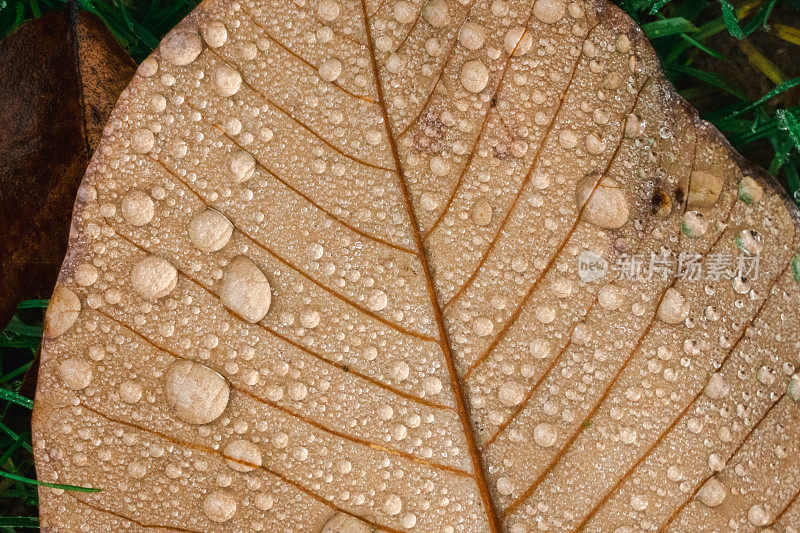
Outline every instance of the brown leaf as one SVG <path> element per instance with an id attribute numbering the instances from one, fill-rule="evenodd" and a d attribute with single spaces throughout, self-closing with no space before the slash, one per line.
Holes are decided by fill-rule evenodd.
<path id="1" fill-rule="evenodd" d="M 135 71 L 135 65 L 95 15 L 63 11 L 26 24 L 0 43 L 0 132 L 0 208 L 2 212 L 0 230 L 0 285 L 4 293 L 0 301 L 0 328 L 6 324 L 20 300 L 47 296 L 51 293 L 66 250 L 70 219 L 76 191 L 116 99 Z"/>
<path id="2" fill-rule="evenodd" d="M 797 332 L 800 328 L 797 214 L 764 171 L 749 167 L 670 87 L 639 27 L 609 3 L 552 0 L 477 2 L 293 2 L 207 0 L 162 42 L 119 101 L 78 197 L 72 242 L 48 313 L 34 424 L 36 459 L 41 479 L 103 488 L 97 495 L 41 490 L 42 524 L 67 530 L 161 527 L 181 530 L 340 531 L 715 531 L 769 526 L 781 531 L 800 521 L 800 430 Z M 706 272 L 698 277 L 601 270 L 635 256 L 647 261 L 667 251 L 669 262 L 701 255 Z M 739 276 L 724 272 L 741 255 L 761 270 Z"/>

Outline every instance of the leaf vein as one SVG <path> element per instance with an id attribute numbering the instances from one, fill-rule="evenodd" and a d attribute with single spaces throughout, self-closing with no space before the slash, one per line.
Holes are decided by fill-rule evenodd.
<path id="1" fill-rule="evenodd" d="M 484 362 L 503 339 L 510 329 L 517 321 L 530 298 L 534 294 L 542 280 L 554 265 L 561 252 L 568 243 L 579 225 L 584 211 L 590 200 L 614 162 L 624 142 L 624 134 L 621 134 L 620 138 L 610 159 L 594 186 L 587 199 L 579 209 L 574 222 L 572 226 L 539 275 L 523 297 L 520 303 L 481 356 L 470 364 L 465 374 L 467 380 L 477 367 Z M 637 93 L 631 108 L 635 109 L 641 94 L 652 78 L 647 78 Z"/>
<path id="2" fill-rule="evenodd" d="M 399 530 L 393 529 L 387 526 L 373 522 L 366 518 L 341 508 L 292 479 L 263 465 L 254 464 L 228 455 L 220 451 L 204 445 L 192 443 L 180 440 L 151 428 L 144 427 L 129 421 L 115 418 L 85 404 L 81 404 L 80 407 L 114 423 L 131 427 L 143 432 L 156 435 L 177 446 L 195 449 L 248 467 L 260 469 L 302 492 L 308 496 L 336 511 L 352 516 L 372 526 L 392 532 L 400 533 Z"/>
<path id="3" fill-rule="evenodd" d="M 445 310 L 459 297 L 474 280 L 495 246 L 510 217 L 536 168 L 541 154 L 550 137 L 551 132 L 559 116 L 564 103 L 576 76 L 583 55 L 580 53 L 574 64 L 566 86 L 560 97 L 555 113 L 546 128 L 542 140 L 523 180 L 511 204 L 487 248 L 482 254 L 477 266 L 470 276 L 444 305 Z M 460 178 L 447 203 L 448 208 L 457 191 L 461 180 Z M 588 39 L 593 31 L 599 24 L 598 23 L 587 31 L 584 42 Z M 445 209 L 437 220 L 437 224 L 443 218 Z M 429 233 L 433 231 L 434 226 Z"/>
<path id="4" fill-rule="evenodd" d="M 263 26 L 255 18 L 248 10 L 242 8 L 241 11 L 250 19 L 253 24 L 263 31 L 267 38 L 276 44 L 280 48 L 308 67 L 316 73 L 318 72 L 318 68 L 308 60 L 298 53 L 293 50 L 287 45 L 276 38 Z M 338 81 L 330 82 L 326 80 L 321 80 L 325 83 L 333 86 L 339 89 L 355 99 L 362 100 L 370 104 L 375 105 L 376 101 L 367 96 L 354 93 L 340 84 Z M 362 42 L 357 44 L 363 46 Z"/>
<path id="5" fill-rule="evenodd" d="M 366 161 L 348 153 L 323 136 L 311 127 L 300 120 L 284 107 L 280 105 L 254 86 L 243 74 L 242 76 L 242 83 L 255 94 L 258 95 L 272 107 L 288 118 L 293 122 L 308 132 L 329 148 L 342 156 L 366 167 L 389 172 L 394 172 L 394 170 L 377 164 Z M 227 60 L 209 48 L 207 50 L 225 64 L 238 71 L 242 72 L 238 65 Z"/>
<path id="6" fill-rule="evenodd" d="M 378 314 L 367 309 L 319 281 L 290 261 L 270 248 L 237 225 L 230 215 L 209 203 L 183 179 L 176 173 L 165 167 L 163 168 L 199 199 L 205 206 L 213 208 L 228 218 L 238 232 L 277 260 L 293 270 L 309 281 L 351 307 L 401 333 L 428 342 L 437 342 L 437 339 L 428 335 L 410 330 L 385 318 Z"/>
<path id="7" fill-rule="evenodd" d="M 410 461 L 424 465 L 429 468 L 446 471 L 459 476 L 472 477 L 470 473 L 457 468 L 420 458 L 412 454 L 358 437 L 350 435 L 324 425 L 277 403 L 261 397 L 226 380 L 232 389 L 243 395 L 248 397 L 257 402 L 268 406 L 317 429 L 341 439 L 389 454 L 398 456 Z M 150 338 L 129 325 L 97 308 L 95 311 L 123 327 L 158 350 L 180 360 L 192 362 L 196 361 L 167 348 L 163 347 Z M 180 272 L 185 278 L 203 288 L 216 297 L 214 293 L 186 275 Z"/>
<path id="8" fill-rule="evenodd" d="M 701 387 L 684 409 L 676 416 L 668 426 L 636 461 L 600 500 L 584 518 L 576 529 L 580 530 L 590 522 L 595 515 L 609 500 L 639 466 L 660 444 L 699 400 L 703 394 L 703 388 Z M 788 265 L 773 281 L 762 302 L 746 328 L 743 328 L 737 339 L 727 351 L 718 366 L 719 370 L 724 367 L 746 334 L 753 326 L 768 302 L 772 290 L 788 268 Z"/>

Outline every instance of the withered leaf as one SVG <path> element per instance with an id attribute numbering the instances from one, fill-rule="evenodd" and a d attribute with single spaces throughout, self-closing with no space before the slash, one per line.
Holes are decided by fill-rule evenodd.
<path id="1" fill-rule="evenodd" d="M 41 491 L 43 525 L 56 528 L 293 531 L 708 531 L 794 528 L 800 520 L 800 454 L 797 363 L 800 298 L 796 214 L 765 172 L 749 166 L 672 90 L 639 27 L 608 2 L 555 0 L 468 2 L 210 0 L 169 34 L 122 95 L 80 190 L 69 251 L 49 310 L 34 422 L 37 468 L 42 479 L 103 488 L 97 495 Z"/>
<path id="2" fill-rule="evenodd" d="M 135 65 L 96 16 L 87 13 L 64 11 L 27 23 L 0 43 L 0 111 L 0 230 L 2 234 L 0 241 L 0 328 L 4 327 L 21 299 L 47 297 L 52 292 L 67 246 L 67 239 L 75 195 L 92 153 L 100 139 L 103 127 L 120 93 L 133 76 Z"/>

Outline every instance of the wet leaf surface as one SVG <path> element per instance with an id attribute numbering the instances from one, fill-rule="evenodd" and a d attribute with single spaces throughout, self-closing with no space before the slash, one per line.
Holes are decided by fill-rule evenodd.
<path id="1" fill-rule="evenodd" d="M 35 451 L 40 479 L 104 489 L 93 495 L 40 489 L 43 524 L 70 530 L 87 523 L 103 529 L 370 531 L 712 531 L 769 527 L 782 531 L 800 520 L 799 362 L 796 332 L 800 330 L 797 213 L 768 174 L 746 162 L 668 86 L 643 32 L 610 3 L 551 0 L 459 3 L 451 0 L 283 3 L 266 0 L 230 1 L 207 1 L 166 37 L 122 96 L 79 191 L 70 246 L 48 313 L 34 416 Z"/>

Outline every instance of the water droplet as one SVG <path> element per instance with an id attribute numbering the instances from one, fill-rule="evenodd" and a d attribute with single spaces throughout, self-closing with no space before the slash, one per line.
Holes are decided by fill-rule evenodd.
<path id="1" fill-rule="evenodd" d="M 487 86 L 489 78 L 489 72 L 486 66 L 481 62 L 477 60 L 469 60 L 463 66 L 460 75 L 460 80 L 463 87 L 468 91 L 472 93 L 479 93 Z"/>
<path id="2" fill-rule="evenodd" d="M 470 50 L 478 50 L 483 46 L 486 33 L 484 28 L 476 22 L 468 21 L 463 24 L 463 25 L 459 33 L 459 42 L 466 48 Z"/>
<path id="3" fill-rule="evenodd" d="M 521 384 L 515 381 L 507 381 L 500 386 L 498 395 L 501 403 L 506 406 L 511 407 L 519 405 L 523 402 L 525 394 L 525 389 Z"/>
<path id="4" fill-rule="evenodd" d="M 423 380 L 423 388 L 428 395 L 435 395 L 441 392 L 442 388 L 442 383 L 440 379 L 435 377 L 428 377 Z"/>
<path id="5" fill-rule="evenodd" d="M 203 502 L 203 510 L 206 516 L 213 522 L 222 523 L 231 519 L 236 512 L 237 508 L 237 503 L 235 497 L 227 491 L 214 491 L 206 496 Z"/>
<path id="6" fill-rule="evenodd" d="M 787 388 L 787 396 L 794 401 L 800 401 L 800 373 L 795 373 L 789 381 Z"/>
<path id="7" fill-rule="evenodd" d="M 239 150 L 232 153 L 229 160 L 229 165 L 230 175 L 235 183 L 242 183 L 250 179 L 254 174 L 256 163 L 252 155 L 243 150 Z"/>
<path id="8" fill-rule="evenodd" d="M 371 292 L 367 300 L 367 304 L 369 308 L 373 311 L 380 311 L 386 308 L 388 303 L 388 299 L 386 294 L 383 290 L 377 289 Z"/>
<path id="9" fill-rule="evenodd" d="M 478 317 L 474 320 L 472 329 L 475 334 L 481 337 L 487 336 L 491 334 L 494 328 L 494 324 L 489 318 L 483 317 Z"/>
<path id="10" fill-rule="evenodd" d="M 226 43 L 228 37 L 225 25 L 219 21 L 212 21 L 201 25 L 201 33 L 203 38 L 209 47 L 213 48 L 217 48 Z"/>
<path id="11" fill-rule="evenodd" d="M 658 308 L 657 315 L 659 319 L 668 324 L 677 324 L 683 321 L 688 317 L 691 305 L 678 290 L 670 287 L 666 292 L 661 303 Z"/>
<path id="12" fill-rule="evenodd" d="M 341 512 L 337 512 L 329 519 L 321 529 L 320 533 L 372 533 L 373 528 L 369 525 L 355 517 Z"/>
<path id="13" fill-rule="evenodd" d="M 746 176 L 740 181 L 739 188 L 739 199 L 746 204 L 751 206 L 756 204 L 762 200 L 764 193 L 763 189 L 751 176 Z"/>
<path id="14" fill-rule="evenodd" d="M 307 387 L 304 383 L 300 382 L 294 382 L 289 385 L 288 390 L 288 394 L 291 399 L 295 401 L 301 401 L 305 399 L 308 391 Z"/>
<path id="15" fill-rule="evenodd" d="M 319 243 L 312 243 L 308 245 L 307 251 L 309 259 L 313 261 L 317 261 L 322 258 L 324 251 L 323 246 Z"/>
<path id="16" fill-rule="evenodd" d="M 394 4 L 392 11 L 393 16 L 398 23 L 405 24 L 409 24 L 415 21 L 416 15 L 416 10 L 413 4 L 404 0 L 400 0 Z"/>
<path id="17" fill-rule="evenodd" d="M 227 463 L 233 470 L 241 472 L 249 472 L 261 466 L 262 462 L 262 455 L 257 445 L 248 440 L 240 439 L 231 442 L 226 445 L 223 452 L 228 458 Z"/>
<path id="18" fill-rule="evenodd" d="M 674 482 L 678 482 L 684 480 L 684 475 L 680 467 L 676 465 L 671 465 L 667 470 L 667 477 L 670 481 Z"/>
<path id="19" fill-rule="evenodd" d="M 539 338 L 534 340 L 529 343 L 529 351 L 532 357 L 539 360 L 547 358 L 551 352 L 551 346 L 549 341 L 543 338 Z"/>
<path id="20" fill-rule="evenodd" d="M 144 128 L 140 128 L 133 131 L 131 135 L 131 147 L 135 152 L 140 154 L 149 152 L 154 148 L 155 138 L 153 133 L 150 129 Z"/>
<path id="21" fill-rule="evenodd" d="M 255 502 L 256 508 L 262 511 L 267 511 L 271 509 L 274 505 L 274 499 L 272 495 L 265 493 L 259 493 L 255 498 Z"/>
<path id="22" fill-rule="evenodd" d="M 515 483 L 509 478 L 504 476 L 497 479 L 497 491 L 502 495 L 506 496 L 510 495 L 514 492 L 515 488 Z"/>
<path id="23" fill-rule="evenodd" d="M 715 507 L 721 504 L 727 494 L 725 487 L 719 479 L 712 477 L 702 486 L 697 494 L 697 498 L 703 505 L 707 505 L 709 507 Z"/>
<path id="24" fill-rule="evenodd" d="M 160 42 L 159 49 L 162 57 L 168 62 L 177 66 L 184 66 L 189 64 L 197 58 L 202 50 L 202 41 L 198 33 L 194 31 L 183 29 L 174 29 Z"/>
<path id="25" fill-rule="evenodd" d="M 220 96 L 227 97 L 234 95 L 239 91 L 242 83 L 242 78 L 240 73 L 235 69 L 227 65 L 219 65 L 214 69 L 213 74 L 214 89 Z"/>
<path id="26" fill-rule="evenodd" d="M 255 323 L 263 319 L 269 310 L 271 302 L 271 286 L 266 277 L 254 262 L 245 256 L 237 256 L 228 265 L 223 276 L 219 292 L 220 299 L 225 306 L 248 321 Z"/>
<path id="27" fill-rule="evenodd" d="M 559 134 L 559 143 L 563 149 L 572 149 L 576 147 L 578 143 L 579 139 L 578 135 L 574 131 L 570 129 L 563 129 Z"/>
<path id="28" fill-rule="evenodd" d="M 688 207 L 708 207 L 714 204 L 721 193 L 723 185 L 723 179 L 717 175 L 704 171 L 694 171 L 687 180 L 681 182 L 680 187 L 687 200 Z"/>
<path id="29" fill-rule="evenodd" d="M 516 25 L 507 31 L 504 38 L 504 47 L 507 53 L 516 57 L 526 55 L 530 50 L 533 43 L 533 36 L 531 31 L 527 30 L 524 26 Z"/>
<path id="30" fill-rule="evenodd" d="M 139 66 L 137 72 L 142 76 L 147 78 L 152 76 L 156 74 L 159 68 L 158 61 L 155 57 L 147 57 Z"/>
<path id="31" fill-rule="evenodd" d="M 753 525 L 757 527 L 761 527 L 765 526 L 770 523 L 770 514 L 761 504 L 756 504 L 751 507 L 748 511 L 747 516 L 749 522 Z"/>
<path id="32" fill-rule="evenodd" d="M 126 469 L 128 474 L 135 479 L 141 479 L 145 477 L 147 473 L 148 469 L 147 464 L 143 461 L 133 461 L 127 465 Z"/>
<path id="33" fill-rule="evenodd" d="M 711 375 L 704 389 L 704 393 L 710 398 L 715 400 L 723 398 L 728 395 L 730 388 L 728 384 L 719 372 Z"/>
<path id="34" fill-rule="evenodd" d="M 762 251 L 763 243 L 762 237 L 760 233 L 754 230 L 743 230 L 735 239 L 736 244 L 740 249 L 749 255 L 758 255 Z"/>
<path id="35" fill-rule="evenodd" d="M 557 440 L 558 434 L 557 430 L 553 425 L 546 423 L 540 423 L 535 426 L 534 431 L 534 440 L 539 446 L 547 448 L 553 446 Z"/>
<path id="36" fill-rule="evenodd" d="M 579 182 L 576 192 L 576 202 L 579 208 L 583 208 L 582 218 L 588 222 L 605 229 L 615 229 L 621 227 L 627 222 L 629 215 L 628 201 L 623 190 L 616 181 L 608 177 L 604 177 L 598 185 L 596 175 L 588 175 Z"/>
<path id="37" fill-rule="evenodd" d="M 602 140 L 595 134 L 588 134 L 585 139 L 585 143 L 587 152 L 592 155 L 598 155 L 602 153 L 606 148 L 606 143 Z"/>
<path id="38" fill-rule="evenodd" d="M 422 17 L 427 23 L 436 28 L 443 28 L 448 24 L 449 18 L 447 0 L 428 0 L 422 9 Z"/>
<path id="39" fill-rule="evenodd" d="M 301 325 L 305 328 L 309 329 L 313 329 L 319 325 L 321 317 L 318 311 L 311 309 L 306 309 L 301 313 L 300 318 Z"/>
<path id="40" fill-rule="evenodd" d="M 487 226 L 491 223 L 493 214 L 493 208 L 489 201 L 484 198 L 480 198 L 473 203 L 470 211 L 473 221 L 479 226 Z"/>
<path id="41" fill-rule="evenodd" d="M 427 211 L 432 211 L 436 209 L 439 205 L 439 199 L 437 195 L 433 193 L 426 192 L 421 195 L 420 199 L 420 203 L 422 208 Z"/>
<path id="42" fill-rule="evenodd" d="M 403 505 L 402 499 L 398 495 L 394 494 L 390 494 L 386 499 L 383 506 L 384 511 L 390 516 L 394 516 L 398 514 L 402 511 Z"/>
<path id="43" fill-rule="evenodd" d="M 327 58 L 319 68 L 319 74 L 322 79 L 328 82 L 332 82 L 338 79 L 341 74 L 342 68 L 342 63 L 338 59 L 332 58 Z"/>
<path id="44" fill-rule="evenodd" d="M 181 360 L 172 363 L 165 372 L 165 396 L 167 405 L 175 414 L 178 418 L 190 424 L 199 425 L 211 422 L 220 416 L 227 406 L 230 392 L 228 383 L 221 375 L 207 367 L 196 363 Z"/>
<path id="45" fill-rule="evenodd" d="M 119 385 L 119 392 L 120 398 L 127 403 L 133 404 L 137 402 L 141 399 L 143 392 L 142 386 L 137 381 L 131 380 L 126 380 Z"/>
<path id="46" fill-rule="evenodd" d="M 759 382 L 764 385 L 768 386 L 774 384 L 777 378 L 775 373 L 773 369 L 767 366 L 761 366 L 756 373 L 756 377 Z"/>
<path id="47" fill-rule="evenodd" d="M 617 38 L 615 44 L 615 49 L 620 53 L 628 53 L 631 49 L 631 44 L 630 40 L 626 34 L 620 34 Z"/>
<path id="48" fill-rule="evenodd" d="M 176 287 L 178 275 L 176 268 L 166 260 L 160 257 L 154 255 L 150 255 L 138 261 L 132 268 L 130 278 L 133 289 L 143 297 L 150 300 L 155 300 L 163 297 L 167 295 Z"/>
<path id="49" fill-rule="evenodd" d="M 222 214 L 212 209 L 205 209 L 192 217 L 188 229 L 188 234 L 191 241 L 198 249 L 208 252 L 214 252 L 222 249 L 229 241 L 234 228 L 231 222 Z"/>
<path id="50" fill-rule="evenodd" d="M 601 289 L 598 295 L 598 302 L 602 308 L 611 311 L 619 309 L 625 301 L 625 292 L 622 288 L 615 284 L 609 283 Z"/>
<path id="51" fill-rule="evenodd" d="M 691 238 L 699 237 L 705 234 L 709 226 L 709 222 L 700 212 L 692 210 L 685 213 L 682 220 L 682 230 L 684 234 Z"/>
<path id="52" fill-rule="evenodd" d="M 563 16 L 565 9 L 565 4 L 564 0 L 537 0 L 537 1 L 533 9 L 534 16 L 542 22 L 549 24 L 557 23 Z"/>
<path id="53" fill-rule="evenodd" d="M 335 20 L 338 18 L 340 11 L 340 7 L 338 3 L 334 0 L 322 0 L 318 3 L 317 10 L 317 14 L 324 20 L 330 22 Z"/>
<path id="54" fill-rule="evenodd" d="M 76 282 L 77 283 L 82 286 L 90 286 L 97 281 L 99 274 L 98 269 L 90 263 L 81 263 L 76 267 L 73 275 Z"/>
<path id="55" fill-rule="evenodd" d="M 435 176 L 442 177 L 448 174 L 450 166 L 447 160 L 443 157 L 435 156 L 431 158 L 429 165 L 431 171 Z"/>
<path id="56" fill-rule="evenodd" d="M 62 362 L 58 367 L 59 376 L 64 384 L 66 386 L 72 390 L 81 390 L 86 388 L 90 383 L 93 375 L 91 363 L 80 357 L 70 357 Z"/>
<path id="57" fill-rule="evenodd" d="M 392 367 L 392 377 L 397 381 L 403 381 L 408 378 L 410 371 L 410 367 L 406 362 L 402 361 L 396 361 Z"/>
<path id="58" fill-rule="evenodd" d="M 152 219 L 154 215 L 154 203 L 148 194 L 142 191 L 136 190 L 132 190 L 124 196 L 122 203 L 122 215 L 128 223 L 134 226 L 142 226 L 148 224 Z"/>

